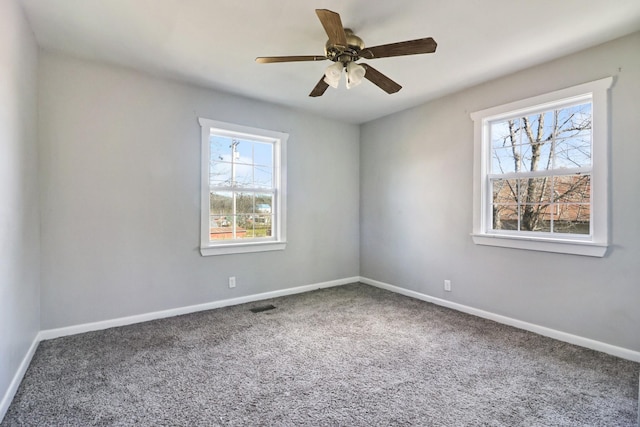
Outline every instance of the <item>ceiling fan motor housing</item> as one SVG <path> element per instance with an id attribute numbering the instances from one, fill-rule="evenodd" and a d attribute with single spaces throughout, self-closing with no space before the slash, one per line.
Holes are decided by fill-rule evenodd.
<path id="1" fill-rule="evenodd" d="M 328 40 L 325 45 L 325 54 L 328 59 L 334 62 L 341 62 L 346 65 L 346 63 L 358 60 L 360 51 L 364 49 L 365 45 L 362 39 L 354 34 L 351 29 L 345 28 L 344 30 L 347 42 L 347 46 L 344 46 L 333 44 Z"/>

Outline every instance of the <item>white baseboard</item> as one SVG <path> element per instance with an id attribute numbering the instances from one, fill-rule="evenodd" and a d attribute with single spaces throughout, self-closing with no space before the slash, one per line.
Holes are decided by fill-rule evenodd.
<path id="1" fill-rule="evenodd" d="M 125 317 L 89 323 L 54 329 L 42 330 L 38 335 L 38 340 L 45 340 L 87 332 L 128 325 L 147 321 L 170 317 L 201 311 L 219 308 L 284 296 L 306 292 L 317 289 L 332 287 L 358 282 L 360 278 L 356 277 L 347 278 L 307 285 L 291 288 L 216 301 L 195 305 L 147 313 Z"/>
<path id="2" fill-rule="evenodd" d="M 591 349 L 636 362 L 640 362 L 640 352 L 616 346 L 549 328 L 475 308 L 428 295 L 364 277 L 360 277 L 360 282 L 407 296 L 476 316 L 532 332 L 568 343 Z"/>
<path id="3" fill-rule="evenodd" d="M 5 392 L 0 403 L 0 422 L 2 421 L 14 397 L 34 355 L 40 340 L 37 334 L 30 347 L 21 362 L 8 388 Z"/>

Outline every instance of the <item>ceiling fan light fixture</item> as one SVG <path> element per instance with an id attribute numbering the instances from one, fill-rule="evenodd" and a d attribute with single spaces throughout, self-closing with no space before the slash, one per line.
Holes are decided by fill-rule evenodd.
<path id="1" fill-rule="evenodd" d="M 325 76 L 324 81 L 333 88 L 337 88 L 342 74 L 343 64 L 339 62 L 335 62 L 328 67 L 325 71 Z"/>
<path id="2" fill-rule="evenodd" d="M 346 67 L 347 75 L 347 80 L 346 85 L 347 89 L 354 87 L 362 83 L 364 76 L 366 72 L 365 68 L 361 65 L 354 62 L 349 62 Z"/>
<path id="3" fill-rule="evenodd" d="M 330 79 L 325 76 L 323 80 L 326 83 L 330 86 L 334 88 L 338 88 L 340 79 Z"/>
<path id="4" fill-rule="evenodd" d="M 271 63 L 328 60 L 335 62 L 327 68 L 325 72 L 308 96 L 318 97 L 323 95 L 329 86 L 337 88 L 342 74 L 342 69 L 346 68 L 346 85 L 348 89 L 357 85 L 365 78 L 388 94 L 394 94 L 403 87 L 368 64 L 357 65 L 356 61 L 363 59 L 368 60 L 401 56 L 432 53 L 436 51 L 437 45 L 436 41 L 430 37 L 386 44 L 366 48 L 362 39 L 357 36 L 348 28 L 344 28 L 339 14 L 327 9 L 316 9 L 316 13 L 328 37 L 324 47 L 324 55 L 273 56 L 256 58 L 257 63 Z"/>

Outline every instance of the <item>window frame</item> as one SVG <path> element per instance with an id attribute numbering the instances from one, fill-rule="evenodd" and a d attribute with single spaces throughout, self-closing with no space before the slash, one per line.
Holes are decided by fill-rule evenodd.
<path id="1" fill-rule="evenodd" d="M 201 212 L 200 235 L 200 251 L 203 256 L 207 256 L 282 250 L 286 248 L 286 145 L 289 135 L 286 133 L 251 127 L 209 119 L 200 117 L 199 122 L 201 129 Z M 210 137 L 212 133 L 221 136 L 255 141 L 272 143 L 274 152 L 273 189 L 273 234 L 270 238 L 248 239 L 227 239 L 216 241 L 210 241 L 210 194 L 211 188 L 209 179 L 210 167 Z"/>
<path id="2" fill-rule="evenodd" d="M 472 239 L 475 244 L 511 248 L 589 256 L 602 257 L 606 254 L 609 243 L 608 217 L 609 203 L 608 187 L 609 183 L 609 90 L 613 83 L 613 76 L 602 79 L 474 112 L 470 116 L 474 122 L 473 225 Z M 590 100 L 592 105 L 591 198 L 591 235 L 586 237 L 571 235 L 566 236 L 554 235 L 534 235 L 530 232 L 516 231 L 509 232 L 502 230 L 495 232 L 491 227 L 491 190 L 489 181 L 491 154 L 491 142 L 489 136 L 490 123 L 499 120 L 560 107 L 575 102 Z"/>

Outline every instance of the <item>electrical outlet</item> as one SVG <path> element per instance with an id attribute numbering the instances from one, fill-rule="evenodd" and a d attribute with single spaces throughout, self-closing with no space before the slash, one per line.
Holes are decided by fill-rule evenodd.
<path id="1" fill-rule="evenodd" d="M 444 290 L 448 292 L 451 292 L 451 281 L 449 280 L 444 280 Z"/>
<path id="2" fill-rule="evenodd" d="M 235 288 L 236 286 L 236 277 L 234 276 L 230 276 L 228 282 L 229 288 Z"/>

